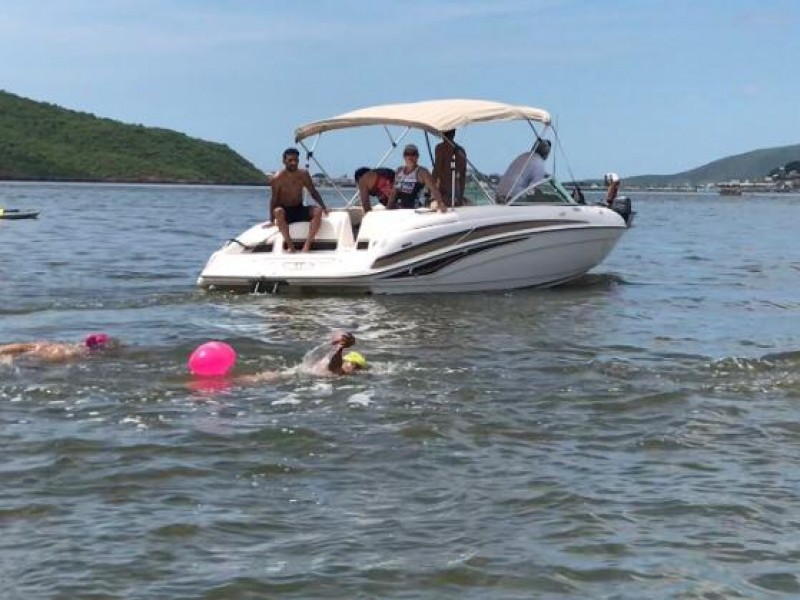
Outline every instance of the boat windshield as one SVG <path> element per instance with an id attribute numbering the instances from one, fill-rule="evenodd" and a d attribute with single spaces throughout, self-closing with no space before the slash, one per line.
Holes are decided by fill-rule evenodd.
<path id="1" fill-rule="evenodd" d="M 465 204 L 471 206 L 490 205 L 494 204 L 494 199 L 495 193 L 492 187 L 489 183 L 482 180 L 475 179 L 472 175 L 465 184 L 464 194 Z"/>
<path id="2" fill-rule="evenodd" d="M 507 203 L 510 205 L 551 204 L 577 204 L 566 189 L 555 179 L 549 178 L 536 183 L 522 192 Z"/>

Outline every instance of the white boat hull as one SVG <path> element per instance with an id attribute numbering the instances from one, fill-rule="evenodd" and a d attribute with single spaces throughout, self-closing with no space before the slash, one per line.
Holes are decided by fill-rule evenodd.
<path id="1" fill-rule="evenodd" d="M 602 207 L 550 205 L 516 207 L 504 206 L 465 207 L 443 214 L 420 211 L 372 211 L 363 220 L 357 238 L 353 238 L 351 218 L 362 216 L 352 210 L 331 211 L 316 239 L 328 250 L 288 253 L 284 247 L 283 239 L 274 227 L 255 226 L 212 255 L 197 282 L 205 288 L 262 292 L 309 291 L 340 293 L 400 294 L 469 292 L 553 286 L 579 277 L 600 263 L 612 249 L 626 228 L 623 220 L 614 212 Z M 293 224 L 290 233 L 295 241 L 304 239 L 307 223 Z"/>

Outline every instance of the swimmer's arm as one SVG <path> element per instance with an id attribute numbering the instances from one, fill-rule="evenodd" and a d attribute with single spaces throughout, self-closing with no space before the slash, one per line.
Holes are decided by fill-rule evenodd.
<path id="1" fill-rule="evenodd" d="M 304 184 L 307 189 L 312 197 L 322 209 L 327 216 L 328 210 L 325 204 L 321 195 L 315 186 L 311 177 L 308 171 L 304 171 Z"/>
<path id="2" fill-rule="evenodd" d="M 274 382 L 280 378 L 280 373 L 273 371 L 267 371 L 250 375 L 246 375 L 236 378 L 237 383 L 240 383 L 246 385 L 270 382 Z"/>
<path id="3" fill-rule="evenodd" d="M 35 342 L 24 342 L 22 343 L 16 343 L 0 346 L 0 356 L 16 356 L 28 352 L 38 346 L 39 344 Z"/>
<path id="4" fill-rule="evenodd" d="M 343 374 L 343 370 L 342 367 L 343 363 L 343 359 L 342 354 L 344 346 L 340 344 L 337 347 L 336 351 L 330 359 L 327 366 L 327 370 L 334 374 L 339 375 Z"/>

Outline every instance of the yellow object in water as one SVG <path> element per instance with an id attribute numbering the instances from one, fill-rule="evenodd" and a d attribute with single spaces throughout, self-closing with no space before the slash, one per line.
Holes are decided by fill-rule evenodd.
<path id="1" fill-rule="evenodd" d="M 343 361 L 349 362 L 358 367 L 363 369 L 367 367 L 367 362 L 364 356 L 358 352 L 354 351 L 351 351 L 343 357 Z"/>
<path id="2" fill-rule="evenodd" d="M 4 213 L 4 209 L 2 208 L 0 208 L 0 215 L 1 217 Z"/>

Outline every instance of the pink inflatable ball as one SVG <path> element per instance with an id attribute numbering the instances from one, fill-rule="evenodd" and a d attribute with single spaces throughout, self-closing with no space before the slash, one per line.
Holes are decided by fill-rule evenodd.
<path id="1" fill-rule="evenodd" d="M 234 365 L 236 361 L 236 353 L 234 349 L 226 343 L 218 341 L 211 341 L 200 345 L 191 354 L 188 361 L 188 368 L 192 374 L 206 377 L 221 376 L 227 374 Z"/>

